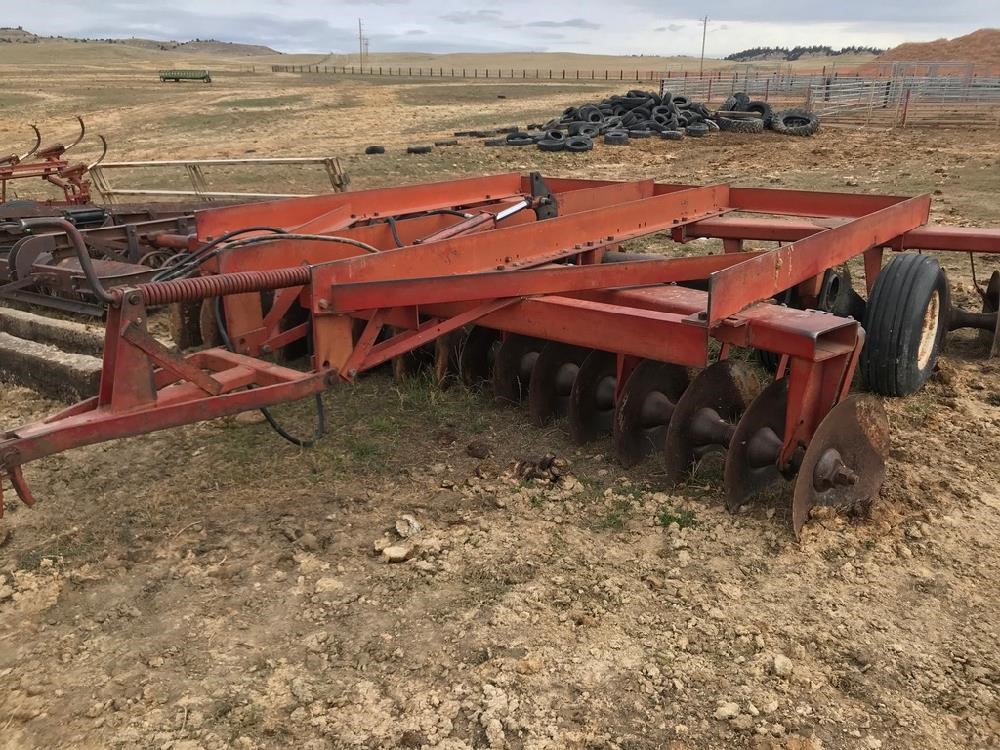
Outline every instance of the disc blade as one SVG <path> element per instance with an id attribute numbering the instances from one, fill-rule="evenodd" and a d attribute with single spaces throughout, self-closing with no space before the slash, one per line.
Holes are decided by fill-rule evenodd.
<path id="1" fill-rule="evenodd" d="M 593 349 L 583 361 L 577 374 L 571 393 L 567 415 L 572 439 L 579 444 L 583 444 L 611 431 L 614 411 L 614 394 L 616 386 L 616 354 Z"/>
<path id="2" fill-rule="evenodd" d="M 500 341 L 500 331 L 480 326 L 474 326 L 463 343 L 459 357 L 459 367 L 461 380 L 468 388 L 478 388 L 484 383 L 492 380 L 494 357 Z"/>
<path id="3" fill-rule="evenodd" d="M 888 419 L 881 402 L 871 396 L 853 395 L 838 403 L 824 418 L 812 438 L 801 463 L 795 485 L 792 513 L 794 531 L 797 539 L 814 506 L 830 506 L 846 512 L 868 512 L 885 478 L 885 464 L 890 445 Z"/>
<path id="4" fill-rule="evenodd" d="M 518 404 L 527 397 L 532 370 L 539 355 L 546 342 L 544 340 L 518 334 L 509 334 L 502 342 L 497 352 L 494 364 L 493 383 L 496 402 L 503 404 Z"/>
<path id="5" fill-rule="evenodd" d="M 758 394 L 748 407 L 738 423 L 727 453 L 725 467 L 726 504 L 729 511 L 735 511 L 756 493 L 782 477 L 776 464 L 784 436 L 788 389 L 786 377 L 771 384 Z"/>
<path id="6" fill-rule="evenodd" d="M 667 429 L 664 447 L 665 467 L 668 478 L 674 482 L 680 482 L 689 474 L 696 460 L 706 451 L 725 451 L 727 446 L 701 442 L 697 439 L 694 428 L 696 424 L 695 418 L 702 409 L 710 409 L 729 424 L 734 425 L 761 388 L 759 377 L 753 368 L 746 363 L 732 360 L 722 360 L 709 366 L 696 376 L 678 402 Z"/>
<path id="7" fill-rule="evenodd" d="M 689 383 L 687 371 L 679 365 L 643 359 L 634 369 L 623 386 L 615 411 L 613 440 L 616 454 L 623 466 L 628 467 L 635 465 L 650 453 L 662 451 L 668 426 L 677 404 Z"/>
<path id="8" fill-rule="evenodd" d="M 554 418 L 565 416 L 568 411 L 569 400 L 576 377 L 582 363 L 591 350 L 559 342 L 547 342 L 543 348 L 536 361 L 530 376 L 528 402 L 532 421 L 538 426 L 543 426 Z"/>

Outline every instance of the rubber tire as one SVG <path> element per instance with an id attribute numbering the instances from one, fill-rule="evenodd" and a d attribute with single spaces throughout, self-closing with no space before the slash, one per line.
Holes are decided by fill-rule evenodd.
<path id="1" fill-rule="evenodd" d="M 433 149 L 433 146 L 425 145 L 420 145 L 416 146 L 407 146 L 407 154 L 424 154 L 431 153 Z"/>
<path id="2" fill-rule="evenodd" d="M 562 139 L 558 140 L 546 139 L 538 142 L 537 145 L 539 150 L 549 152 L 556 152 L 564 150 L 566 141 Z"/>
<path id="3" fill-rule="evenodd" d="M 700 123 L 692 123 L 686 127 L 686 132 L 688 136 L 697 138 L 707 136 L 709 132 L 709 128 L 706 124 L 698 122 Z"/>
<path id="4" fill-rule="evenodd" d="M 763 133 L 764 128 L 764 121 L 756 117 L 743 119 L 738 119 L 723 117 L 718 117 L 716 120 L 720 130 L 728 132 L 755 134 Z"/>
<path id="5" fill-rule="evenodd" d="M 630 141 L 627 132 L 617 131 L 612 131 L 605 134 L 603 141 L 605 145 L 619 146 L 624 145 L 629 145 Z"/>
<path id="6" fill-rule="evenodd" d="M 639 139 L 649 138 L 653 135 L 653 131 L 649 129 L 642 128 L 640 129 L 631 129 L 627 132 L 630 138 Z"/>
<path id="7" fill-rule="evenodd" d="M 448 139 L 446 140 L 440 140 L 434 142 L 434 146 L 437 147 L 454 146 L 459 145 L 458 140 L 452 139 Z"/>
<path id="8" fill-rule="evenodd" d="M 487 139 L 483 141 L 483 146 L 503 146 L 508 145 L 506 139 L 498 138 L 491 139 Z"/>
<path id="9" fill-rule="evenodd" d="M 865 323 L 867 338 L 860 357 L 859 367 L 865 387 L 870 391 L 885 396 L 903 396 L 915 392 L 932 374 L 947 333 L 950 297 L 946 275 L 937 260 L 931 256 L 910 253 L 897 256 L 879 272 L 868 302 Z M 922 334 L 924 316 L 936 291 L 938 295 L 937 331 L 927 363 L 921 368 L 918 362 L 918 349 Z"/>
<path id="10" fill-rule="evenodd" d="M 679 130 L 669 130 L 663 131 L 660 135 L 661 139 L 667 140 L 678 141 L 684 138 L 685 133 Z"/>
<path id="11" fill-rule="evenodd" d="M 754 100 L 749 102 L 745 111 L 750 112 L 755 112 L 760 114 L 765 128 L 770 128 L 773 115 L 773 109 L 769 103 L 761 100 Z"/>
<path id="12" fill-rule="evenodd" d="M 582 135 L 577 135 L 566 139 L 564 148 L 568 151 L 576 153 L 589 151 L 593 149 L 593 142 L 590 136 Z"/>
<path id="13" fill-rule="evenodd" d="M 790 109 L 773 113 L 771 128 L 776 132 L 787 135 L 810 136 L 817 132 L 820 126 L 818 117 L 810 111 L 802 109 Z M 807 120 L 805 124 L 785 124 L 788 119 Z"/>
<path id="14" fill-rule="evenodd" d="M 380 145 L 370 145 L 366 147 L 364 152 L 366 155 L 383 154 L 385 153 L 385 147 Z"/>
<path id="15" fill-rule="evenodd" d="M 505 139 L 506 143 L 512 146 L 527 146 L 536 144 L 535 138 L 530 134 L 522 132 L 510 133 Z"/>

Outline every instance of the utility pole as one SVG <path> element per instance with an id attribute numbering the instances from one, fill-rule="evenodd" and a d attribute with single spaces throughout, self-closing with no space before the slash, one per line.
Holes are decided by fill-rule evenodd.
<path id="1" fill-rule="evenodd" d="M 363 32 L 362 19 L 358 17 L 358 28 L 359 50 L 359 65 L 362 69 L 364 65 L 364 41 Z"/>
<path id="2" fill-rule="evenodd" d="M 703 77 L 703 70 L 705 51 L 705 46 L 707 31 L 708 16 L 707 15 L 702 19 L 703 23 L 703 34 L 699 72 L 699 77 Z"/>

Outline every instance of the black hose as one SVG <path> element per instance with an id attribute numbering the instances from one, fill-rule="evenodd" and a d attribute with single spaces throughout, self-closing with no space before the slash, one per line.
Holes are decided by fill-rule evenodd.
<path id="1" fill-rule="evenodd" d="M 64 231 L 73 245 L 84 275 L 93 294 L 104 304 L 110 304 L 115 300 L 104 288 L 97 274 L 90 257 L 88 249 L 82 235 L 76 226 L 66 219 L 57 217 L 22 218 L 19 223 L 21 228 L 29 231 L 35 228 L 56 228 Z"/>
<path id="2" fill-rule="evenodd" d="M 309 439 L 304 439 L 293 436 L 282 427 L 272 415 L 267 407 L 260 407 L 259 410 L 273 430 L 280 436 L 297 447 L 308 448 L 313 447 L 317 441 L 325 435 L 326 429 L 325 413 L 321 394 L 315 394 L 316 418 L 316 425 L 313 438 Z M 216 324 L 224 345 L 229 351 L 233 351 L 232 343 L 225 325 L 222 313 L 222 297 L 215 297 L 213 306 Z"/>
<path id="3" fill-rule="evenodd" d="M 260 231 L 266 231 L 276 234 L 284 234 L 287 230 L 266 226 L 257 226 L 242 228 L 228 232 L 212 240 L 193 253 L 178 253 L 183 258 L 176 263 L 159 271 L 152 277 L 152 281 L 165 281 L 189 275 L 194 269 L 216 254 L 211 252 L 214 248 L 232 238 L 249 232 Z"/>
<path id="4" fill-rule="evenodd" d="M 404 247 L 397 230 L 397 223 L 395 217 L 387 217 L 386 220 L 389 226 L 393 239 L 398 249 Z"/>

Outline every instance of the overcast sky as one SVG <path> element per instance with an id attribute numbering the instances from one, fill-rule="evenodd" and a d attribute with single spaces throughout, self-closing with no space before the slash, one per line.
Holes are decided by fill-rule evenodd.
<path id="1" fill-rule="evenodd" d="M 893 46 L 904 41 L 920 41 L 960 35 L 982 27 L 1000 26 L 1000 0 L 727 0 L 672 2 L 657 0 L 511 0 L 487 2 L 452 0 L 105 0 L 0 0 L 0 25 L 20 25 L 33 33 L 99 37 L 139 36 L 166 39 L 211 38 L 268 45 L 281 51 L 351 53 L 357 49 L 357 18 L 363 17 L 372 51 L 567 51 L 607 54 L 698 54 L 701 42 L 700 15 L 710 15 L 706 55 L 720 56 L 752 46 L 811 44 Z"/>

